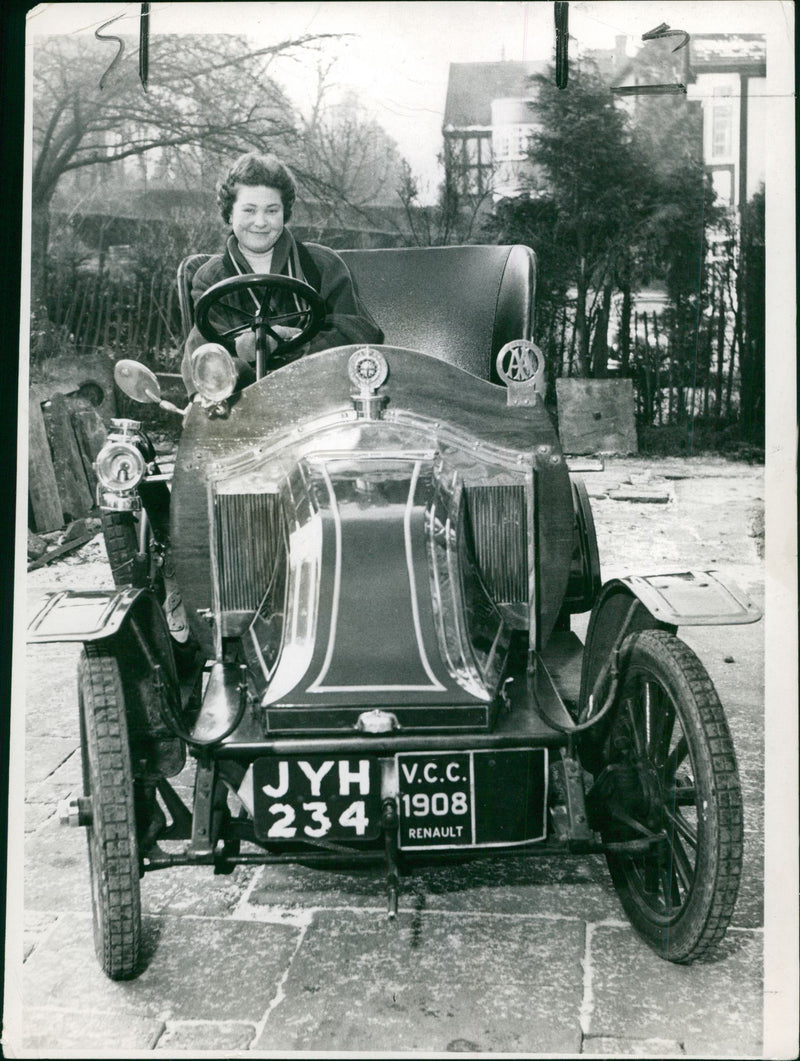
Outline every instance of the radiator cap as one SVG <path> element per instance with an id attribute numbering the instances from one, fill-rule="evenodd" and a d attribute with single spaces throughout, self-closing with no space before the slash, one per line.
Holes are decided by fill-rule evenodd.
<path id="1" fill-rule="evenodd" d="M 376 708 L 359 715 L 355 727 L 359 732 L 367 734 L 385 734 L 401 728 L 397 716 L 390 712 L 386 712 Z"/>

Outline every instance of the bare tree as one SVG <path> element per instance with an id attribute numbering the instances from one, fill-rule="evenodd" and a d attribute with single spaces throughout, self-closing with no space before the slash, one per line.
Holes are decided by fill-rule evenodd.
<path id="1" fill-rule="evenodd" d="M 108 73 L 110 49 L 91 37 L 51 37 L 37 42 L 33 60 L 34 158 L 32 178 L 32 286 L 35 301 L 41 295 L 48 242 L 51 204 L 60 182 L 69 174 L 94 167 L 106 167 L 131 157 L 158 154 L 163 158 L 189 146 L 201 146 L 205 154 L 221 156 L 249 149 L 281 148 L 297 131 L 297 116 L 272 74 L 273 60 L 324 40 L 320 35 L 307 35 L 255 50 L 241 37 L 212 35 L 164 36 L 151 39 L 150 85 L 146 93 L 138 81 L 135 48 L 128 48 L 119 63 Z"/>
<path id="2" fill-rule="evenodd" d="M 396 144 L 352 91 L 337 99 L 335 95 L 337 87 L 331 78 L 336 59 L 318 63 L 316 93 L 308 114 L 301 123 L 298 150 L 292 165 L 305 189 L 322 210 L 317 220 L 320 234 L 332 223 L 349 224 L 355 219 L 371 222 L 370 207 L 397 201 L 396 190 L 401 176 L 401 161 Z"/>
<path id="3" fill-rule="evenodd" d="M 492 189 L 489 183 L 483 191 L 470 193 L 459 189 L 454 168 L 444 154 L 439 156 L 439 161 L 444 169 L 445 177 L 439 188 L 436 205 L 421 205 L 418 181 L 406 161 L 402 164 L 401 178 L 397 188 L 398 195 L 404 208 L 411 240 L 415 245 L 424 246 L 463 244 L 474 242 L 476 231 L 481 229 L 489 217 L 492 204 Z M 446 143 L 445 152 L 452 150 Z"/>

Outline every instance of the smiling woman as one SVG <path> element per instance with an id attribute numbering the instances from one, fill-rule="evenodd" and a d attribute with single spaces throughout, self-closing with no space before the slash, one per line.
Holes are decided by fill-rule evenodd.
<path id="1" fill-rule="evenodd" d="M 238 287 L 216 302 L 207 320 L 215 334 L 243 364 L 242 380 L 247 380 L 246 366 L 256 361 L 255 332 L 259 316 L 268 311 L 271 317 L 284 316 L 289 322 L 271 324 L 267 338 L 272 368 L 300 355 L 351 343 L 380 343 L 384 336 L 358 295 L 354 280 L 342 259 L 331 249 L 318 244 L 298 242 L 287 227 L 296 197 L 296 184 L 290 169 L 274 156 L 249 153 L 238 158 L 218 186 L 218 202 L 222 218 L 232 228 L 224 253 L 210 257 L 196 272 L 192 285 L 192 301 L 196 306 L 203 293 L 220 281 L 240 276 L 289 277 L 306 284 L 318 292 L 324 303 L 325 320 L 314 338 L 297 349 L 288 345 L 300 335 L 299 320 L 303 308 L 284 280 L 271 286 L 262 307 L 253 287 Z M 210 336 L 195 324 L 186 341 L 182 372 L 189 394 L 198 390 L 192 376 L 192 355 Z M 292 313 L 299 317 L 292 325 Z M 246 328 L 234 338 L 233 332 Z"/>

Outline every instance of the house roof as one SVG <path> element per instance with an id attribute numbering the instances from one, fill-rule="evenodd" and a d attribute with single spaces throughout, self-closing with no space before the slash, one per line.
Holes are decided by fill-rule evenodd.
<path id="1" fill-rule="evenodd" d="M 491 104 L 493 100 L 504 98 L 530 98 L 535 94 L 529 82 L 532 76 L 546 72 L 549 63 L 543 61 L 502 61 L 498 62 L 463 63 L 450 63 L 448 84 L 443 125 L 459 128 L 491 125 Z"/>
<path id="2" fill-rule="evenodd" d="M 722 68 L 727 70 L 735 67 L 744 69 L 766 67 L 766 37 L 761 34 L 709 34 L 705 35 L 693 35 L 690 40 L 691 58 L 691 66 L 695 72 L 706 71 Z"/>

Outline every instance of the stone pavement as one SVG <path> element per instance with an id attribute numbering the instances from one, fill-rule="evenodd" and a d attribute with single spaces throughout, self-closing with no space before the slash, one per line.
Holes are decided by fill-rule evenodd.
<path id="1" fill-rule="evenodd" d="M 8 921 L 21 926 L 20 952 L 7 963 L 6 1055 L 21 1057 L 182 1055 L 306 1051 L 490 1052 L 672 1057 L 757 1056 L 761 1054 L 763 884 L 763 626 L 697 628 L 684 634 L 706 664 L 724 702 L 736 744 L 745 799 L 745 871 L 732 927 L 712 960 L 687 967 L 666 964 L 638 940 L 621 911 L 602 858 L 489 859 L 454 867 L 427 869 L 403 880 L 397 923 L 386 921 L 380 868 L 335 873 L 292 866 L 238 868 L 231 876 L 215 876 L 210 868 L 177 868 L 148 874 L 142 883 L 147 966 L 137 981 L 113 984 L 104 977 L 94 959 L 85 839 L 82 831 L 58 826 L 54 805 L 80 785 L 75 667 L 78 649 L 69 645 L 30 646 L 27 659 L 24 903 Z M 652 535 L 666 527 L 670 549 L 679 533 L 699 568 L 730 547 L 740 585 L 763 603 L 761 565 L 744 516 L 734 519 L 741 493 L 760 498 L 758 468 L 730 479 L 731 520 L 717 510 L 718 540 L 694 517 L 709 490 L 676 480 L 669 506 L 640 506 L 608 500 L 594 502 L 602 557 L 619 556 L 620 521 L 650 519 Z M 105 573 L 77 563 L 38 571 L 29 580 L 30 603 L 50 584 L 84 586 Z M 654 551 L 653 537 L 639 535 L 636 549 Z M 657 570 L 632 555 L 631 571 Z"/>

